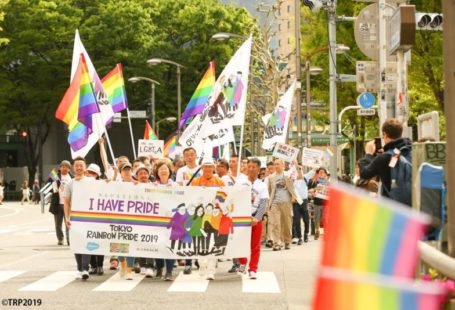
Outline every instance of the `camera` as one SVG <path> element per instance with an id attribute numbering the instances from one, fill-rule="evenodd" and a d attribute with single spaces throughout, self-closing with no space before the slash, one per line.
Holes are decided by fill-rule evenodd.
<path id="1" fill-rule="evenodd" d="M 382 145 L 381 138 L 379 137 L 374 139 L 375 143 L 375 154 L 377 154 L 379 150 L 383 149 L 382 148 Z"/>

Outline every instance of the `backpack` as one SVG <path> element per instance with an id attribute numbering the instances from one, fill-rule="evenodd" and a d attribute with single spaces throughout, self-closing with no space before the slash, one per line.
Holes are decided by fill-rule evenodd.
<path id="1" fill-rule="evenodd" d="M 390 190 L 388 193 L 389 198 L 399 202 L 408 206 L 412 206 L 412 156 L 410 146 L 405 146 L 396 151 L 398 149 L 390 150 L 389 149 L 386 153 L 392 154 L 392 158 L 398 156 L 398 159 L 394 167 L 390 167 L 391 171 L 391 183 Z M 407 151 L 403 153 L 404 150 L 408 150 Z"/>

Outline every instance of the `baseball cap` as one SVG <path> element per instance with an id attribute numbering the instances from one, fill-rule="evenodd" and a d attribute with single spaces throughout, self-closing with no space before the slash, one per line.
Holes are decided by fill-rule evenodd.
<path id="1" fill-rule="evenodd" d="M 127 162 L 126 162 L 122 164 L 121 164 L 119 168 L 120 173 L 123 169 L 127 168 L 130 168 L 131 170 L 132 166 L 131 163 Z"/>
<path id="2" fill-rule="evenodd" d="M 145 169 L 148 173 L 149 175 L 150 173 L 150 171 L 148 167 L 141 163 L 136 169 L 134 172 L 134 175 L 137 176 L 137 174 L 140 170 Z"/>
<path id="3" fill-rule="evenodd" d="M 64 166 L 70 167 L 68 168 L 71 168 L 71 164 L 68 160 L 64 160 L 62 161 L 61 162 L 59 166 L 61 167 Z"/>
<path id="4" fill-rule="evenodd" d="M 203 157 L 202 164 L 200 165 L 205 166 L 216 166 L 212 158 L 208 157 L 204 158 Z"/>

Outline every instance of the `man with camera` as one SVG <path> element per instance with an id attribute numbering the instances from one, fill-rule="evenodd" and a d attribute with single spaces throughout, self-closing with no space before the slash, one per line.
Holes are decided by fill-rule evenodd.
<path id="1" fill-rule="evenodd" d="M 377 141 L 373 140 L 367 143 L 365 147 L 365 156 L 359 160 L 360 172 L 360 177 L 363 179 L 370 179 L 376 176 L 380 178 L 382 184 L 381 189 L 381 193 L 382 195 L 396 200 L 393 194 L 392 196 L 390 191 L 396 187 L 395 180 L 392 180 L 392 170 L 399 164 L 401 164 L 400 157 L 406 158 L 407 162 L 411 162 L 411 149 L 412 145 L 410 139 L 402 137 L 403 127 L 400 121 L 395 118 L 389 118 L 382 124 L 382 134 L 385 145 L 382 148 Z M 412 176 L 409 176 L 406 181 L 408 182 L 412 182 Z"/>

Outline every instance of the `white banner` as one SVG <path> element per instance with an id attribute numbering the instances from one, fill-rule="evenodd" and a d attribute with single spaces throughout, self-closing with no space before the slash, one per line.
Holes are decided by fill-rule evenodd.
<path id="1" fill-rule="evenodd" d="M 277 143 L 285 143 L 288 127 L 292 104 L 294 96 L 296 86 L 296 82 L 294 81 L 284 95 L 280 99 L 275 109 L 272 114 L 264 119 L 267 123 L 264 130 L 264 137 L 262 147 L 263 149 L 268 150 L 272 148 Z"/>
<path id="2" fill-rule="evenodd" d="M 273 153 L 272 155 L 277 158 L 284 160 L 282 161 L 290 162 L 294 161 L 297 157 L 299 150 L 300 149 L 284 144 L 280 143 L 276 143 L 274 149 Z"/>
<path id="3" fill-rule="evenodd" d="M 151 158 L 162 158 L 163 156 L 164 141 L 162 140 L 149 140 L 139 139 L 138 142 L 138 156 L 145 156 Z"/>
<path id="4" fill-rule="evenodd" d="M 235 140 L 232 126 L 223 129 L 219 129 L 217 134 L 213 134 L 206 137 L 205 139 L 205 143 L 213 147 L 221 146 L 234 141 Z"/>
<path id="5" fill-rule="evenodd" d="M 200 132 L 202 128 L 203 118 L 205 118 L 204 111 L 202 114 L 196 115 L 189 125 L 188 125 L 184 131 L 180 136 L 179 143 L 183 148 L 192 147 L 195 149 L 198 155 L 202 155 L 205 140 L 202 138 L 202 134 Z"/>
<path id="6" fill-rule="evenodd" d="M 325 157 L 325 152 L 317 149 L 303 148 L 302 155 L 302 165 L 313 168 L 316 167 L 326 166 L 327 168 L 327 163 Z"/>
<path id="7" fill-rule="evenodd" d="M 226 258 L 249 257 L 251 232 L 251 188 L 247 186 L 239 186 L 219 188 L 209 187 L 161 187 L 150 184 L 136 184 L 124 182 L 108 182 L 85 179 L 80 182 L 75 182 L 72 203 L 70 236 L 71 240 L 71 250 L 76 253 L 99 255 L 120 255 L 138 257 L 171 258 L 179 259 L 186 258 L 195 258 L 209 255 Z"/>

